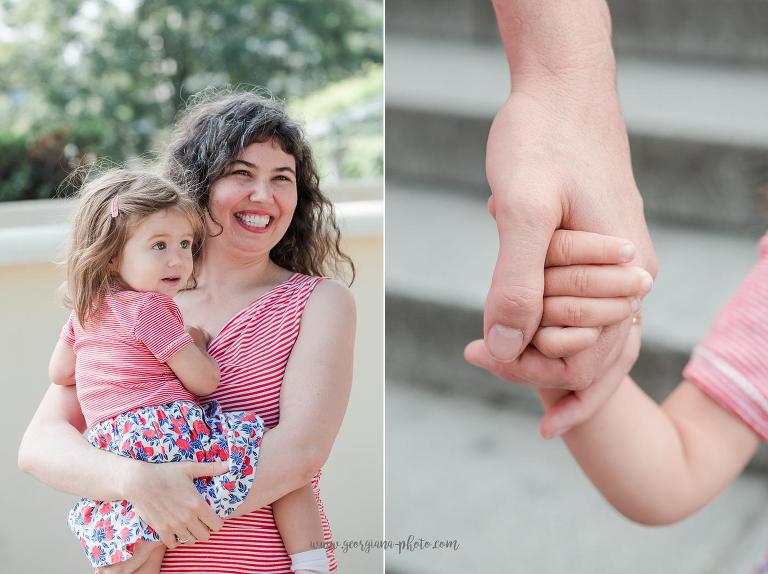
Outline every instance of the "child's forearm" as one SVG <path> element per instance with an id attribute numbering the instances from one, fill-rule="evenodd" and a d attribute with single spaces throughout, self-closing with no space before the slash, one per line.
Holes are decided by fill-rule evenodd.
<path id="1" fill-rule="evenodd" d="M 323 534 L 322 525 L 316 500 L 310 484 L 307 485 L 286 495 L 272 503 L 274 517 L 288 554 L 294 554 L 313 549 L 323 548 Z"/>
<path id="2" fill-rule="evenodd" d="M 627 376 L 609 400 L 592 418 L 562 436 L 572 454 L 589 478 L 615 508 L 630 519 L 645 524 L 667 524 L 683 519 L 702 507 L 734 479 L 753 454 L 758 444 L 757 438 L 745 427 L 690 383 L 683 383 L 660 407 L 651 399 Z"/>

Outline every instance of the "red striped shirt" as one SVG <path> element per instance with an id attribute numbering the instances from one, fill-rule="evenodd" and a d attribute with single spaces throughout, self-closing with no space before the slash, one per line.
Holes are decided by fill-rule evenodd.
<path id="1" fill-rule="evenodd" d="M 185 330 L 181 313 L 171 298 L 155 292 L 139 292 L 124 290 L 106 294 L 97 319 L 89 321 L 85 330 L 73 311 L 62 330 L 61 338 L 71 346 L 76 355 L 75 375 L 77 395 L 88 427 L 135 408 L 160 405 L 179 400 L 197 402 L 197 397 L 185 389 L 166 362 L 171 356 L 194 341 Z"/>
<path id="2" fill-rule="evenodd" d="M 705 339 L 698 345 L 684 371 L 684 377 L 697 385 L 719 403 L 737 416 L 764 440 L 768 440 L 768 233 L 762 239 L 759 246 L 760 258 L 757 264 L 722 310 Z"/>
<path id="3" fill-rule="evenodd" d="M 304 307 L 314 288 L 321 278 L 296 274 L 247 306 L 231 319 L 209 345 L 209 353 L 218 363 L 221 373 L 220 387 L 206 399 L 217 400 L 224 411 L 251 410 L 259 414 L 268 428 L 279 423 L 279 399 L 285 368 L 298 335 Z M 163 573 L 269 574 L 290 574 L 290 562 L 274 520 L 271 505 L 242 516 L 226 520 L 224 528 L 213 534 L 208 542 L 199 542 L 190 546 L 180 546 L 166 553 L 162 568 Z M 327 543 L 333 538 L 324 512 L 318 485 L 320 476 L 318 472 L 312 482 L 323 526 L 324 539 Z M 333 551 L 328 551 L 332 571 L 337 570 Z"/>

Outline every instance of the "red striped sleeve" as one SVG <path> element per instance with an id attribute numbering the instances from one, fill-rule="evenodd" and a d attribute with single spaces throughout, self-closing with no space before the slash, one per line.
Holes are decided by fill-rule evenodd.
<path id="1" fill-rule="evenodd" d="M 137 340 L 144 344 L 151 353 L 161 362 L 165 362 L 182 348 L 193 342 L 192 337 L 185 331 L 183 318 L 178 307 L 171 298 L 159 293 L 152 293 L 145 301 L 138 315 L 138 321 L 134 330 L 134 334 Z"/>
<path id="2" fill-rule="evenodd" d="M 683 373 L 685 379 L 692 381 L 720 404 L 737 416 L 764 440 L 768 440 L 768 350 L 768 233 L 760 242 L 760 259 L 753 269 L 721 311 L 708 334 L 695 350 Z"/>
<path id="3" fill-rule="evenodd" d="M 72 346 L 75 344 L 74 322 L 75 316 L 74 310 L 70 314 L 68 319 L 61 331 L 61 337 L 67 345 Z"/>

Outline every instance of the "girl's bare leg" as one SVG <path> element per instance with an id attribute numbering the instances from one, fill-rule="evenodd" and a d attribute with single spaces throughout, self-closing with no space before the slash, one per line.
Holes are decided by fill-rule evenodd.
<path id="1" fill-rule="evenodd" d="M 96 569 L 96 574 L 135 574 L 139 572 L 143 574 L 148 573 L 159 573 L 159 567 L 166 548 L 160 541 L 154 542 L 142 542 L 137 543 L 135 548 L 133 557 L 123 562 Z M 162 554 L 160 554 L 160 560 L 155 570 L 143 570 L 143 566 L 152 558 L 158 550 L 162 550 Z"/>
<path id="2" fill-rule="evenodd" d="M 159 574 L 164 555 L 166 551 L 166 546 L 161 544 L 159 547 L 155 548 L 141 567 L 133 573 L 135 574 Z"/>

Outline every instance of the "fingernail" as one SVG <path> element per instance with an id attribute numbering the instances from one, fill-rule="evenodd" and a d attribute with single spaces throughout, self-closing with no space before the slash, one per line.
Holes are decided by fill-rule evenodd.
<path id="1" fill-rule="evenodd" d="M 653 285 L 653 280 L 650 276 L 646 276 L 643 280 L 641 284 L 641 287 L 644 292 L 650 292 L 651 289 Z"/>
<path id="2" fill-rule="evenodd" d="M 621 249 L 621 256 L 626 262 L 630 260 L 635 256 L 636 250 L 633 244 L 627 242 Z"/>
<path id="3" fill-rule="evenodd" d="M 490 328 L 486 342 L 487 349 L 491 356 L 498 361 L 510 361 L 516 358 L 520 354 L 523 338 L 523 334 L 521 330 L 495 324 Z"/>
<path id="4" fill-rule="evenodd" d="M 632 300 L 631 305 L 631 309 L 633 313 L 637 312 L 640 308 L 640 300 L 636 298 Z"/>

